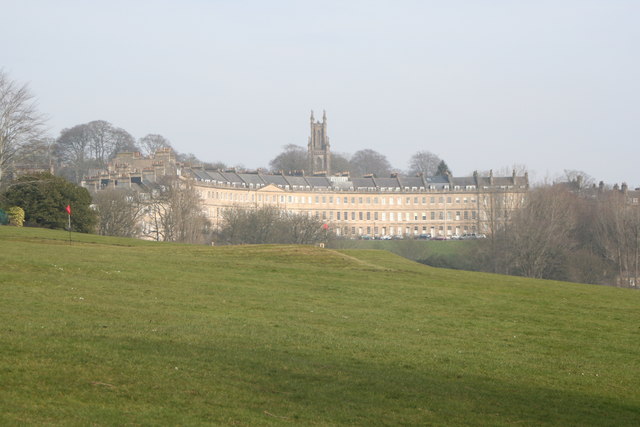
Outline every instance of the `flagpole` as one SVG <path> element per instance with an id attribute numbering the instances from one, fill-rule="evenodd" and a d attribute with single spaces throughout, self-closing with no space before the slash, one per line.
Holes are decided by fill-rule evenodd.
<path id="1" fill-rule="evenodd" d="M 69 243 L 71 246 L 71 207 L 72 206 L 68 205 L 67 206 L 65 209 L 68 214 L 68 223 L 69 239 Z"/>

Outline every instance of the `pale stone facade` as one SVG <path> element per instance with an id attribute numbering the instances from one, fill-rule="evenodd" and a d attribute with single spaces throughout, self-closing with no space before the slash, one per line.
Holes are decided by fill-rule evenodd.
<path id="1" fill-rule="evenodd" d="M 491 176 L 455 177 L 402 177 L 382 178 L 314 177 L 240 173 L 192 169 L 191 173 L 196 181 L 195 188 L 200 192 L 205 212 L 215 227 L 223 221 L 225 209 L 236 206 L 252 208 L 270 205 L 298 214 L 315 216 L 328 224 L 333 232 L 340 236 L 368 236 L 372 237 L 395 236 L 411 237 L 427 234 L 446 237 L 459 236 L 464 234 L 489 232 L 489 223 L 496 217 L 489 212 L 489 206 L 493 209 L 496 196 L 501 200 L 501 215 L 508 217 L 509 211 L 520 206 L 528 190 L 528 176 L 495 177 Z"/>

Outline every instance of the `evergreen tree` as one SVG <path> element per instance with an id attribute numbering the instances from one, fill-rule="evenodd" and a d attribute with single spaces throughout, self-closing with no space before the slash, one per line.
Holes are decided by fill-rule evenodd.
<path id="1" fill-rule="evenodd" d="M 444 160 L 442 160 L 438 165 L 436 173 L 436 175 L 440 176 L 444 176 L 448 174 L 452 174 L 448 166 Z"/>
<path id="2" fill-rule="evenodd" d="M 56 229 L 65 229 L 68 224 L 68 217 L 64 207 L 70 205 L 72 210 L 71 219 L 71 227 L 73 231 L 84 232 L 93 232 L 96 222 L 96 214 L 90 207 L 92 201 L 88 190 L 72 183 L 63 178 L 54 176 L 49 173 L 39 173 L 23 176 L 12 182 L 2 196 L 4 207 L 19 206 L 25 211 L 25 225 Z"/>

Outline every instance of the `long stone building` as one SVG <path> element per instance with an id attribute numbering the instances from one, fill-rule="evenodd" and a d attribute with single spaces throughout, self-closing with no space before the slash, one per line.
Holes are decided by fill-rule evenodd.
<path id="1" fill-rule="evenodd" d="M 120 153 L 103 175 L 85 179 L 84 185 L 95 190 L 110 187 L 149 187 L 162 176 L 172 175 L 191 180 L 201 197 L 204 211 L 215 228 L 223 222 L 226 209 L 233 207 L 253 208 L 270 205 L 298 214 L 314 216 L 324 221 L 335 234 L 348 237 L 365 236 L 375 237 L 392 236 L 407 237 L 425 235 L 448 237 L 477 233 L 490 233 L 497 223 L 509 217 L 511 211 L 521 206 L 529 187 L 527 175 L 518 176 L 494 177 L 492 173 L 482 176 L 476 173 L 468 177 L 440 176 L 424 176 L 356 177 L 331 175 L 330 150 L 325 112 L 322 122 L 315 121 L 312 111 L 310 135 L 308 145 L 308 162 L 311 173 L 307 175 L 303 172 L 294 175 L 214 170 L 180 165 L 168 150 L 163 150 L 151 158 L 142 157 L 139 153 Z"/>
<path id="2" fill-rule="evenodd" d="M 311 215 L 323 220 L 338 236 L 418 236 L 422 234 L 447 237 L 466 234 L 490 232 L 491 222 L 495 217 L 508 217 L 510 211 L 520 206 L 528 189 L 528 176 L 495 177 L 490 176 L 453 177 L 449 176 L 420 177 L 393 176 L 388 178 L 352 178 L 344 176 L 294 176 L 253 173 L 238 173 L 231 171 L 210 171 L 202 169 L 190 169 L 189 173 L 195 180 L 195 187 L 200 193 L 206 214 L 215 226 L 222 222 L 226 208 L 238 206 L 249 208 L 272 205 L 291 212 L 306 215 Z"/>

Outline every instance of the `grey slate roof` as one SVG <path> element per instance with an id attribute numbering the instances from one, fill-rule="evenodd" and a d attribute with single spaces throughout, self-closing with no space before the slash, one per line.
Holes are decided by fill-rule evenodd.
<path id="1" fill-rule="evenodd" d="M 465 189 L 477 185 L 478 189 L 493 187 L 523 188 L 528 186 L 528 176 L 493 177 L 485 176 L 454 177 L 448 176 L 432 176 L 428 177 L 414 176 L 400 176 L 376 178 L 370 177 L 355 178 L 336 176 L 338 177 L 286 175 L 255 173 L 237 173 L 230 171 L 218 171 L 198 169 L 190 169 L 186 171 L 199 181 L 248 188 L 259 188 L 271 184 L 284 189 L 299 190 L 328 189 L 348 191 L 369 190 L 395 191 L 407 189 L 414 190 L 442 190 L 456 186 Z"/>

